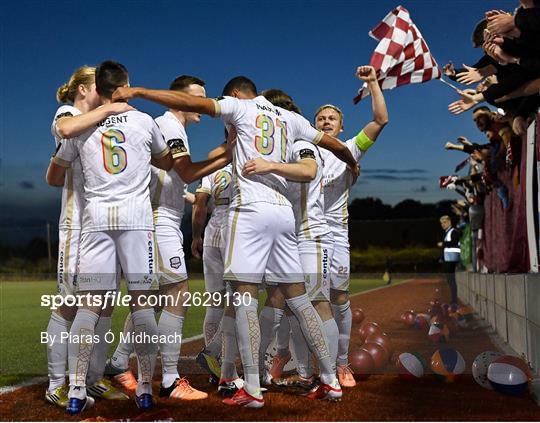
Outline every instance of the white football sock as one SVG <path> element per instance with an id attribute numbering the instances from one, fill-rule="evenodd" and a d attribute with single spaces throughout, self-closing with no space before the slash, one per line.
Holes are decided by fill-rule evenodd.
<path id="1" fill-rule="evenodd" d="M 244 388 L 249 394 L 261 398 L 259 374 L 260 329 L 259 322 L 257 314 L 258 300 L 253 297 L 249 305 L 243 303 L 235 307 L 236 317 L 236 330 L 238 345 L 244 371 L 244 375 L 245 383 Z"/>
<path id="2" fill-rule="evenodd" d="M 339 332 L 337 363 L 339 365 L 346 365 L 348 362 L 348 354 L 352 322 L 352 313 L 350 307 L 350 301 L 347 301 L 345 304 L 339 305 L 332 304 L 334 316 Z"/>
<path id="3" fill-rule="evenodd" d="M 68 334 L 72 323 L 56 313 L 52 311 L 47 330 L 48 339 L 47 348 L 48 371 L 49 383 L 48 390 L 51 392 L 57 388 L 66 384 L 65 376 L 68 357 L 68 342 L 64 337 L 62 341 L 62 334 Z"/>
<path id="4" fill-rule="evenodd" d="M 149 341 L 148 337 L 152 337 L 158 335 L 158 328 L 153 309 L 142 309 L 131 313 L 134 328 L 133 330 L 134 336 L 142 338 L 134 342 L 134 346 L 138 361 L 138 382 L 136 391 L 136 395 L 140 396 L 144 393 L 148 394 L 152 394 L 152 379 L 154 372 L 158 346 L 157 344 Z"/>
<path id="5" fill-rule="evenodd" d="M 95 335 L 98 337 L 99 341 L 96 340 L 90 359 L 90 361 L 87 378 L 87 385 L 91 386 L 103 378 L 109 345 L 105 339 L 105 335 L 111 328 L 111 324 L 112 318 L 100 316 L 95 328 Z"/>
<path id="6" fill-rule="evenodd" d="M 91 354 L 94 346 L 93 339 L 95 331 L 95 327 L 99 318 L 97 314 L 89 310 L 83 309 L 79 309 L 72 324 L 70 332 L 70 341 L 68 345 L 69 367 L 69 385 L 70 383 L 69 398 L 73 397 L 81 399 L 86 398 L 86 380 Z"/>
<path id="7" fill-rule="evenodd" d="M 289 316 L 291 331 L 291 337 L 295 356 L 297 364 L 297 371 L 300 376 L 307 378 L 313 376 L 314 372 L 311 357 L 311 353 L 303 333 L 299 322 L 295 315 Z"/>
<path id="8" fill-rule="evenodd" d="M 133 325 L 131 317 L 131 313 L 129 313 L 126 318 L 124 325 L 123 332 L 124 338 L 121 337 L 114 353 L 111 358 L 111 362 L 117 369 L 127 370 L 129 366 L 129 355 L 134 351 L 132 342 L 127 342 L 127 336 L 133 334 Z"/>
<path id="9" fill-rule="evenodd" d="M 238 352 L 238 348 L 236 334 L 235 318 L 233 317 L 224 315 L 222 319 L 223 339 L 223 347 L 221 355 L 222 359 L 221 370 L 221 379 L 228 381 L 239 378 L 238 377 L 236 366 L 236 359 Z"/>
<path id="10" fill-rule="evenodd" d="M 335 369 L 337 356 L 338 352 L 338 348 L 339 332 L 336 322 L 334 318 L 331 318 L 323 322 L 323 328 L 328 342 L 329 350 L 333 365 L 335 371 Z"/>
<path id="11" fill-rule="evenodd" d="M 290 335 L 291 328 L 289 320 L 289 316 L 285 315 L 281 320 L 278 330 L 277 336 L 277 340 L 276 345 L 277 355 L 281 357 L 285 357 L 289 353 L 289 349 Z"/>
<path id="12" fill-rule="evenodd" d="M 171 386 L 176 379 L 180 377 L 178 371 L 178 363 L 180 355 L 181 346 L 181 342 L 179 339 L 182 335 L 184 317 L 176 315 L 165 310 L 162 310 L 158 325 L 158 330 L 160 337 L 164 336 L 171 340 L 175 340 L 175 342 L 169 343 L 161 343 L 160 341 L 159 348 L 161 357 L 162 369 L 162 384 L 165 388 Z"/>
<path id="13" fill-rule="evenodd" d="M 321 381 L 326 384 L 330 384 L 334 381 L 335 377 L 326 337 L 324 333 L 322 320 L 310 301 L 307 293 L 299 296 L 292 298 L 286 300 L 288 306 L 298 319 L 303 333 L 310 348 L 315 355 L 319 363 Z"/>
<path id="14" fill-rule="evenodd" d="M 264 368 L 266 351 L 274 338 L 285 310 L 266 306 L 264 306 L 259 316 L 261 336 L 259 359 L 259 369 L 261 372 Z"/>
<path id="15" fill-rule="evenodd" d="M 205 342 L 205 345 L 208 346 L 215 336 L 219 329 L 220 324 L 223 316 L 223 308 L 213 307 L 207 307 L 204 319 L 203 326 L 203 330 Z"/>

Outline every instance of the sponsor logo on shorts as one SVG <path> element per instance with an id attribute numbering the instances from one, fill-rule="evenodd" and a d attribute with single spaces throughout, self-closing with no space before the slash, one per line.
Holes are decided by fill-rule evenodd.
<path id="1" fill-rule="evenodd" d="M 322 256 L 322 268 L 323 278 L 327 278 L 328 276 L 328 249 L 324 248 L 322 251 L 323 255 Z"/>
<path id="2" fill-rule="evenodd" d="M 149 274 L 153 274 L 154 266 L 154 259 L 153 248 L 153 244 L 151 240 L 149 240 L 148 243 L 148 252 Z"/>
<path id="3" fill-rule="evenodd" d="M 170 266 L 175 269 L 179 269 L 181 265 L 181 261 L 180 257 L 176 256 L 170 258 Z"/>
<path id="4" fill-rule="evenodd" d="M 63 281 L 64 273 L 64 251 L 61 250 L 59 254 L 58 263 L 58 282 L 59 284 L 63 284 L 64 280 Z"/>

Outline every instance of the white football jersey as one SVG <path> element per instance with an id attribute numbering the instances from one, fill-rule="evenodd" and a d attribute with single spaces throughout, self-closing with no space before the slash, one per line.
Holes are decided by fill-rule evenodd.
<path id="1" fill-rule="evenodd" d="M 187 185 L 174 169 L 167 171 L 151 166 L 151 172 L 150 193 L 154 219 L 154 224 L 159 225 L 180 226 L 184 212 L 185 202 L 184 196 Z M 181 123 L 169 110 L 162 115 L 156 118 L 156 122 L 172 152 L 175 158 L 183 156 L 190 155 L 188 139 L 184 126 Z"/>
<path id="2" fill-rule="evenodd" d="M 290 151 L 289 158 L 289 162 L 294 163 L 304 159 L 312 159 L 316 161 L 317 165 L 317 173 L 315 178 L 309 182 L 300 182 L 288 181 L 289 185 L 289 198 L 292 204 L 295 217 L 297 238 L 299 242 L 306 240 L 311 240 L 316 237 L 328 234 L 330 230 L 327 224 L 324 214 L 324 201 L 322 179 L 323 181 L 323 168 L 324 164 L 318 147 L 310 143 L 303 141 L 297 141 L 293 145 Z"/>
<path id="3" fill-rule="evenodd" d="M 54 159 L 57 164 L 67 167 L 79 156 L 81 160 L 84 177 L 84 195 L 86 201 L 83 214 L 82 233 L 111 230 L 154 230 L 149 192 L 151 156 L 162 157 L 170 152 L 157 125 L 150 116 L 138 111 L 129 111 L 118 115 L 110 116 L 99 124 L 96 129 L 90 131 L 71 142 L 62 144 Z"/>
<path id="4" fill-rule="evenodd" d="M 59 229 L 65 229 L 80 230 L 82 222 L 82 212 L 84 208 L 84 180 L 81 163 L 79 157 L 71 163 L 71 167 L 66 171 L 64 184 L 62 191 L 61 212 L 59 222 Z M 63 140 L 58 134 L 56 126 L 56 121 L 62 117 L 81 115 L 81 113 L 78 109 L 70 105 L 63 105 L 58 108 L 55 114 L 51 127 L 51 131 L 55 139 L 56 148 L 58 149 L 61 142 L 73 142 L 68 139 Z"/>
<path id="5" fill-rule="evenodd" d="M 328 150 L 321 149 L 322 158 L 324 162 L 323 179 L 325 217 L 332 230 L 337 230 L 348 231 L 348 206 L 349 192 L 352 185 L 352 175 L 344 162 L 340 160 Z M 356 144 L 356 136 L 345 142 L 350 151 L 357 162 L 361 159 L 364 153 L 360 150 Z"/>
<path id="6" fill-rule="evenodd" d="M 227 217 L 232 191 L 232 166 L 230 164 L 222 168 L 203 178 L 199 186 L 196 191 L 198 193 L 205 193 L 211 196 L 211 199 L 214 206 L 210 219 L 206 227 L 204 235 L 204 246 L 209 246 L 218 248 L 220 245 L 221 229 L 227 222 Z"/>
<path id="7" fill-rule="evenodd" d="M 315 144 L 319 142 L 322 137 L 323 133 L 313 128 L 307 120 L 301 116 L 273 105 L 261 95 L 251 100 L 241 100 L 231 97 L 226 97 L 215 102 L 216 116 L 220 116 L 226 125 L 231 125 L 236 128 L 238 135 L 233 157 L 233 190 L 232 205 L 236 206 L 249 204 L 253 202 L 266 202 L 272 204 L 291 206 L 286 196 L 287 192 L 287 182 L 285 178 L 274 174 L 258 175 L 247 177 L 242 176 L 242 170 L 246 162 L 251 159 L 260 158 L 276 162 L 286 162 L 289 149 L 296 140 L 302 139 Z"/>

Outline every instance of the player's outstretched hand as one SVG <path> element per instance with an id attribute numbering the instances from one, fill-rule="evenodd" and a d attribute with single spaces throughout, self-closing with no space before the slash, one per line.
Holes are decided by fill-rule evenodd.
<path id="1" fill-rule="evenodd" d="M 367 83 L 377 81 L 377 77 L 376 72 L 373 66 L 365 65 L 367 66 L 361 66 L 357 67 L 356 76 L 360 79 Z"/>
<path id="2" fill-rule="evenodd" d="M 202 238 L 197 238 L 199 239 L 193 239 L 192 242 L 191 247 L 191 251 L 194 257 L 201 259 L 201 257 L 203 249 L 203 242 Z"/>
<path id="3" fill-rule="evenodd" d="M 136 93 L 136 88 L 134 87 L 119 87 L 113 92 L 112 97 L 112 101 L 115 102 L 125 102 L 135 97 Z"/>
<path id="4" fill-rule="evenodd" d="M 269 162 L 261 158 L 256 158 L 246 162 L 242 171 L 242 176 L 261 175 L 266 174 L 272 172 L 272 164 Z"/>

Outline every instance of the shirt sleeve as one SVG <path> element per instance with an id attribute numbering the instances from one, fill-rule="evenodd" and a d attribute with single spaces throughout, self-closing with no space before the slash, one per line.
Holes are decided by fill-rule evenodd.
<path id="1" fill-rule="evenodd" d="M 160 158 L 166 156 L 170 151 L 170 150 L 165 141 L 164 137 L 157 124 L 152 118 L 151 120 L 151 126 L 150 131 L 152 139 L 151 146 L 151 156 Z"/>
<path id="2" fill-rule="evenodd" d="M 318 144 L 322 138 L 324 134 L 323 132 L 318 130 L 311 125 L 308 120 L 301 116 L 297 114 L 293 114 L 294 118 L 292 122 L 292 126 L 293 134 L 294 141 L 299 140 L 303 140 L 309 142 L 313 144 Z"/>
<path id="3" fill-rule="evenodd" d="M 56 125 L 58 120 L 64 117 L 68 117 L 75 116 L 81 114 L 79 110 L 74 107 L 70 105 L 61 105 L 57 110 L 53 119 L 51 126 L 51 132 L 54 137 L 60 138 L 62 137 L 58 134 L 58 130 Z"/>
<path id="4" fill-rule="evenodd" d="M 79 154 L 78 149 L 78 141 L 70 141 L 68 142 L 64 141 L 59 144 L 59 146 L 52 159 L 54 163 L 58 164 L 60 166 L 67 168 L 71 167 L 71 163 L 77 158 Z"/>
<path id="5" fill-rule="evenodd" d="M 237 122 L 242 113 L 243 108 L 242 105 L 242 100 L 237 99 L 233 97 L 224 97 L 213 101 L 215 105 L 215 116 L 220 118 L 227 124 L 233 124 Z"/>
<path id="6" fill-rule="evenodd" d="M 346 141 L 346 144 L 356 161 L 358 162 L 373 144 L 373 141 L 365 134 L 362 129 L 356 136 Z"/>
<path id="7" fill-rule="evenodd" d="M 317 147 L 312 144 L 305 141 L 296 141 L 293 145 L 291 152 L 290 162 L 295 163 L 301 160 L 308 159 L 316 161 Z"/>
<path id="8" fill-rule="evenodd" d="M 210 195 L 211 195 L 211 184 L 209 176 L 203 177 L 199 185 L 196 190 L 196 193 L 204 193 Z"/>

